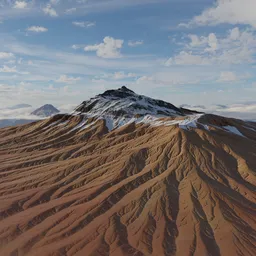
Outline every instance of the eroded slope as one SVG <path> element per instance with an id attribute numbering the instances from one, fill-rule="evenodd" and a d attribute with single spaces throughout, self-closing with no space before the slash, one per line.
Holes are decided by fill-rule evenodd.
<path id="1" fill-rule="evenodd" d="M 256 178 L 256 123 L 250 123 L 208 115 L 202 116 L 195 127 L 181 127 L 173 121 L 164 120 L 160 125 L 140 124 L 131 123 L 110 132 L 105 120 L 87 120 L 85 124 L 82 116 L 63 116 L 59 115 L 51 119 L 28 125 L 0 130 L 0 255 L 109 255 L 113 256 L 132 255 L 175 255 L 179 256 L 190 255 L 256 255 Z"/>

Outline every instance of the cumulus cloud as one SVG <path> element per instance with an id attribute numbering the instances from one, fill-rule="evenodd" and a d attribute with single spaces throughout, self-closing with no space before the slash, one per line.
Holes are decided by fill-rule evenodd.
<path id="1" fill-rule="evenodd" d="M 209 34 L 208 39 L 208 43 L 209 47 L 204 50 L 206 51 L 216 51 L 218 48 L 218 40 L 215 34 L 214 33 L 210 33 L 212 34 Z"/>
<path id="2" fill-rule="evenodd" d="M 213 33 L 211 33 L 207 36 L 188 35 L 190 42 L 186 44 L 184 48 L 181 52 L 167 60 L 166 64 L 167 66 L 174 65 L 200 65 L 229 64 L 233 64 L 254 63 L 254 56 L 256 52 L 256 36 L 254 32 L 247 29 L 242 31 L 237 27 L 228 31 L 226 36 L 217 38 L 217 36 Z"/>
<path id="3" fill-rule="evenodd" d="M 103 39 L 103 43 L 93 45 L 89 45 L 84 48 L 85 51 L 95 51 L 98 57 L 107 58 L 117 58 L 121 57 L 121 55 L 120 51 L 123 45 L 124 41 L 120 39 L 115 39 L 111 37 L 106 37 Z"/>
<path id="4" fill-rule="evenodd" d="M 73 25 L 83 28 L 89 28 L 94 26 L 97 24 L 95 22 L 91 22 L 87 21 L 86 22 L 84 21 L 76 21 L 72 22 Z"/>
<path id="5" fill-rule="evenodd" d="M 52 17 L 57 17 L 58 15 L 55 9 L 53 8 L 52 8 L 51 4 L 47 4 L 45 8 L 43 8 L 43 12 L 47 15 L 51 16 Z"/>
<path id="6" fill-rule="evenodd" d="M 27 27 L 27 31 L 39 33 L 46 32 L 48 31 L 48 29 L 44 27 L 40 26 L 32 26 L 28 28 Z"/>
<path id="7" fill-rule="evenodd" d="M 256 17 L 255 13 L 256 5 L 256 0 L 217 0 L 213 7 L 207 9 L 203 11 L 200 15 L 193 18 L 189 25 L 202 25 L 200 26 L 209 25 L 215 25 L 223 23 L 236 24 L 246 24 L 250 25 L 256 29 Z"/>
<path id="8" fill-rule="evenodd" d="M 81 80 L 81 78 L 79 77 L 71 77 L 73 76 L 68 77 L 67 75 L 62 75 L 55 81 L 58 83 L 65 83 L 69 84 L 76 83 L 76 82 Z"/>
<path id="9" fill-rule="evenodd" d="M 0 59 L 7 59 L 14 58 L 14 54 L 9 52 L 0 52 Z"/>
<path id="10" fill-rule="evenodd" d="M 29 4 L 25 1 L 15 1 L 13 8 L 18 9 L 25 9 L 28 5 Z"/>
<path id="11" fill-rule="evenodd" d="M 132 47 L 136 47 L 144 44 L 144 41 L 143 40 L 135 41 L 130 40 L 128 43 L 128 46 Z"/>

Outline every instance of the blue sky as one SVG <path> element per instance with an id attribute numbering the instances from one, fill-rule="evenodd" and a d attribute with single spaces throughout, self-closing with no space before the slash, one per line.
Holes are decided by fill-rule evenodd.
<path id="1" fill-rule="evenodd" d="M 212 106 L 212 104 L 221 104 L 246 107 L 255 112 L 256 78 L 255 72 L 256 50 L 256 0 L 250 0 L 117 0 L 75 0 L 25 1 L 5 0 L 0 2 L 0 108 L 20 103 L 28 103 L 34 106 L 51 103 L 59 107 L 77 105 L 81 102 L 107 89 L 116 88 L 125 85 L 139 93 L 166 100 L 177 105 L 183 104 Z"/>

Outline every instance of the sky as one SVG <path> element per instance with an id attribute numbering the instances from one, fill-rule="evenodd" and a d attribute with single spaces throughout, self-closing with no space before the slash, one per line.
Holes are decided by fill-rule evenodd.
<path id="1" fill-rule="evenodd" d="M 36 108 L 48 102 L 64 110 L 70 109 L 93 96 L 109 89 L 118 88 L 124 85 L 138 93 L 168 101 L 178 106 L 183 104 L 211 109 L 215 107 L 230 112 L 243 112 L 256 113 L 256 0 L 86 0 L 54 0 L 44 1 L 34 0 L 28 1 L 0 0 L 0 109 L 26 102 Z"/>

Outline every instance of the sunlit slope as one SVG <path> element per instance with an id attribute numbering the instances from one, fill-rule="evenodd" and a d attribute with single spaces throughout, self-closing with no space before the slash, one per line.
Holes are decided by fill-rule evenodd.
<path id="1" fill-rule="evenodd" d="M 0 255 L 83 255 L 109 255 L 113 256 L 132 255 L 175 255 L 179 256 L 194 255 L 240 255 L 256 255 L 256 124 L 204 114 L 196 120 L 197 127 L 184 127 L 172 120 L 161 121 L 159 125 L 133 122 L 116 129 L 109 131 L 106 120 L 88 119 L 85 124 L 82 116 L 59 115 L 50 119 L 23 126 L 8 128 L 0 130 Z"/>

